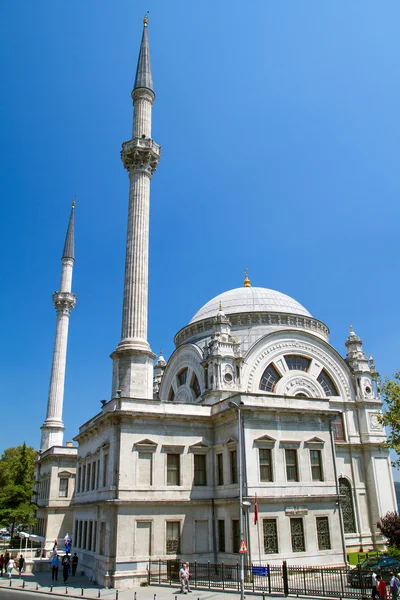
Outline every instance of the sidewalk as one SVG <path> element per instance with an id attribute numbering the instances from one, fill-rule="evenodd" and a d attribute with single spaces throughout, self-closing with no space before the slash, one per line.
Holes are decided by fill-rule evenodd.
<path id="1" fill-rule="evenodd" d="M 71 577 L 67 585 L 62 583 L 62 574 L 51 590 L 51 573 L 39 573 L 35 574 L 25 574 L 21 577 L 13 576 L 10 588 L 7 576 L 0 577 L 0 589 L 10 589 L 10 600 L 12 600 L 12 590 L 36 591 L 43 594 L 44 599 L 49 596 L 55 597 L 95 599 L 102 598 L 109 600 L 178 600 L 184 597 L 180 592 L 179 585 L 167 586 L 160 586 L 136 587 L 124 590 L 102 588 L 91 582 L 87 577 L 81 576 Z M 224 592 L 216 590 L 198 589 L 193 589 L 191 594 L 187 594 L 187 600 L 235 600 L 240 598 L 240 594 L 236 592 Z M 249 594 L 245 594 L 247 600 L 262 600 L 262 594 Z M 29 598 L 29 592 L 26 597 Z"/>

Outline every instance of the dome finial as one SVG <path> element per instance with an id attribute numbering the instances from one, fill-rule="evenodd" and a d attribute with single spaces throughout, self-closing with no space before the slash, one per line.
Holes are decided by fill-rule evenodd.
<path id="1" fill-rule="evenodd" d="M 350 332 L 353 332 L 353 327 L 351 323 L 350 326 Z"/>
<path id="2" fill-rule="evenodd" d="M 244 287 L 251 287 L 251 283 L 249 278 L 248 275 L 248 269 L 246 268 L 244 272 L 245 274 L 244 283 Z"/>
<path id="3" fill-rule="evenodd" d="M 147 12 L 144 16 L 143 23 L 144 27 L 147 27 L 148 23 L 148 17 L 149 11 L 147 11 Z"/>

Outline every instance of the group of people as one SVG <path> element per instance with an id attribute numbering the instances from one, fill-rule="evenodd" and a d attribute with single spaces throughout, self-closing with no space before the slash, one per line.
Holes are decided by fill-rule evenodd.
<path id="1" fill-rule="evenodd" d="M 382 576 L 372 571 L 371 574 L 372 596 L 372 600 L 387 600 L 388 594 L 387 585 Z M 396 576 L 394 572 L 390 572 L 390 583 L 389 581 L 390 592 L 392 600 L 399 600 L 400 580 L 398 576 Z"/>
<path id="2" fill-rule="evenodd" d="M 8 574 L 9 579 L 13 578 L 12 577 L 13 569 L 18 569 L 19 576 L 21 576 L 23 569 L 24 571 L 25 561 L 22 554 L 21 554 L 18 560 L 13 558 L 14 557 L 7 552 L 5 555 L 1 554 L 0 559 L 0 576 Z"/>
<path id="3" fill-rule="evenodd" d="M 180 593 L 182 593 L 186 594 L 187 592 L 191 593 L 190 585 L 190 581 L 189 580 L 191 576 L 190 572 L 189 571 L 189 562 L 185 562 L 179 571 L 179 575 L 181 587 Z"/>
<path id="4" fill-rule="evenodd" d="M 78 557 L 75 551 L 74 556 L 70 557 L 71 543 L 71 539 L 67 533 L 64 539 L 65 553 L 62 559 L 61 564 L 63 572 L 63 582 L 66 583 L 68 582 L 69 575 L 75 576 L 78 564 Z M 60 565 L 59 561 L 58 550 L 58 541 L 56 538 L 54 541 L 52 558 L 51 562 L 52 574 L 52 581 L 58 581 L 58 570 Z"/>

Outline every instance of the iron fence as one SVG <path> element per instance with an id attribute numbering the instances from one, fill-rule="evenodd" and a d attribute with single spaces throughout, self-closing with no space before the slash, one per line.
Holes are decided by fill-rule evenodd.
<path id="1" fill-rule="evenodd" d="M 248 566 L 244 567 L 244 585 L 245 591 L 263 594 L 278 594 L 287 595 L 358 599 L 363 600 L 371 596 L 371 578 L 369 572 L 364 572 L 360 568 L 334 567 L 288 566 L 285 560 L 281 565 Z M 240 564 L 210 563 L 201 563 L 195 562 L 190 565 L 191 576 L 190 581 L 192 588 L 234 591 L 240 591 Z M 149 584 L 160 585 L 179 585 L 179 572 L 182 562 L 178 560 L 158 560 L 149 562 Z"/>

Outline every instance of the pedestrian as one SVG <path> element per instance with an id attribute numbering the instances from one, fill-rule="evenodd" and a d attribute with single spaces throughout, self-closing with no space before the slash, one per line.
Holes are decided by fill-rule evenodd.
<path id="1" fill-rule="evenodd" d="M 75 552 L 73 557 L 72 558 L 72 575 L 75 576 L 78 564 L 78 557 L 76 552 Z"/>
<path id="2" fill-rule="evenodd" d="M 52 568 L 52 581 L 57 581 L 58 579 L 59 559 L 57 553 L 54 553 L 53 555 L 51 564 Z"/>
<path id="3" fill-rule="evenodd" d="M 21 554 L 19 559 L 18 562 L 18 568 L 19 574 L 21 577 L 22 572 L 24 568 L 25 561 L 22 554 Z"/>
<path id="4" fill-rule="evenodd" d="M 5 558 L 5 573 L 7 572 L 8 564 L 8 563 L 10 559 L 10 554 L 7 552 L 6 551 Z"/>
<path id="5" fill-rule="evenodd" d="M 14 567 L 15 563 L 13 558 L 10 555 L 7 565 L 8 578 L 11 579 L 12 577 L 12 571 Z"/>
<path id="6" fill-rule="evenodd" d="M 387 600 L 387 587 L 385 582 L 379 573 L 376 578 L 377 580 L 377 586 L 380 600 Z"/>
<path id="7" fill-rule="evenodd" d="M 66 553 L 62 560 L 63 571 L 63 575 L 64 583 L 67 583 L 68 581 L 69 572 L 70 566 L 70 561 L 68 553 L 67 555 Z"/>
<path id="8" fill-rule="evenodd" d="M 190 585 L 189 580 L 190 576 L 189 569 L 189 563 L 184 563 L 179 572 L 179 576 L 181 585 L 181 588 L 180 593 L 182 593 L 186 594 L 187 592 L 191 593 Z"/>
<path id="9" fill-rule="evenodd" d="M 0 576 L 4 575 L 3 574 L 3 571 L 5 571 L 5 561 L 4 556 L 5 555 L 1 554 L 0 559 Z"/>
<path id="10" fill-rule="evenodd" d="M 372 600 L 376 600 L 379 595 L 378 592 L 377 585 L 377 581 L 376 579 L 377 575 L 374 570 L 371 569 L 370 571 L 371 577 L 371 584 L 372 596 Z"/>
<path id="11" fill-rule="evenodd" d="M 393 600 L 397 600 L 399 595 L 400 581 L 396 575 L 395 576 L 394 572 L 390 572 L 390 589 L 391 595 Z"/>

